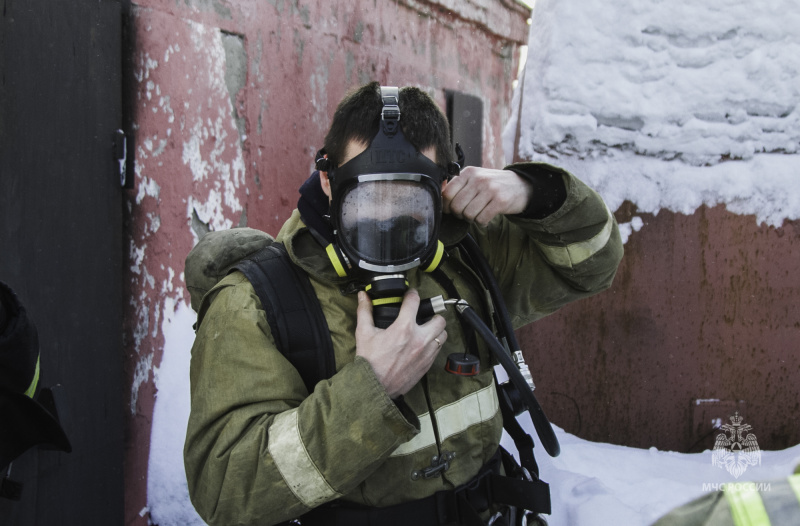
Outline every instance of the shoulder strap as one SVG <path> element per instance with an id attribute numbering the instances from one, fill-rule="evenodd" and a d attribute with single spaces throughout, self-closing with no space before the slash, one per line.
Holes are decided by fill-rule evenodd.
<path id="1" fill-rule="evenodd" d="M 273 243 L 241 261 L 230 270 L 240 270 L 250 281 L 264 308 L 277 348 L 299 372 L 310 394 L 319 381 L 331 377 L 335 372 L 335 360 L 329 329 L 318 299 L 307 275 L 290 260 L 283 244 Z"/>

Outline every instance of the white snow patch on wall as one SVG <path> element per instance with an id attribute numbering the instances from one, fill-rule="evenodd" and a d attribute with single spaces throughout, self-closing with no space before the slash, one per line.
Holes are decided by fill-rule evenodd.
<path id="1" fill-rule="evenodd" d="M 152 368 L 153 355 L 150 353 L 140 358 L 136 365 L 131 392 L 130 408 L 132 416 L 136 414 L 137 410 L 136 406 L 138 401 L 139 389 L 143 383 L 145 383 L 149 380 L 150 372 Z"/>
<path id="2" fill-rule="evenodd" d="M 210 172 L 209 165 L 202 157 L 200 147 L 203 143 L 202 132 L 202 122 L 196 122 L 190 133 L 190 138 L 184 142 L 183 147 L 182 160 L 184 164 L 189 166 L 194 180 L 199 182 L 205 179 Z"/>
<path id="3" fill-rule="evenodd" d="M 145 254 L 146 245 L 136 246 L 135 242 L 131 239 L 129 250 L 129 258 L 131 262 L 130 270 L 135 274 L 141 274 L 141 265 L 144 258 Z"/>
<path id="4" fill-rule="evenodd" d="M 224 80 L 225 54 L 219 29 L 184 20 L 189 30 L 192 48 L 183 54 L 183 64 L 178 61 L 177 67 L 186 69 L 186 55 L 190 55 L 197 77 L 194 87 L 180 98 L 161 95 L 159 85 L 154 85 L 152 99 L 168 116 L 169 123 L 175 121 L 171 103 L 184 106 L 180 117 L 181 161 L 191 175 L 191 194 L 185 199 L 187 226 L 197 242 L 191 223 L 194 215 L 212 230 L 230 229 L 244 208 L 236 193 L 245 185 L 245 166 L 227 87 Z M 150 454 L 148 468 L 148 507 L 152 522 L 163 526 L 204 524 L 189 501 L 182 453 L 189 413 L 189 370 L 191 345 L 194 339 L 193 325 L 196 316 L 183 299 L 183 289 L 174 285 L 175 270 L 161 266 L 168 274 L 156 296 L 160 306 L 155 323 L 161 318 L 159 329 L 164 341 L 163 354 L 160 365 L 154 369 L 154 382 L 157 390 L 151 432 Z M 150 143 L 145 143 L 142 153 L 155 157 L 162 151 L 155 135 Z M 171 45 L 164 54 L 164 67 L 175 62 L 173 54 L 181 49 Z"/>
<path id="5" fill-rule="evenodd" d="M 194 197 L 190 197 L 187 202 L 187 214 L 191 219 L 192 210 L 196 211 L 198 218 L 204 223 L 208 224 L 212 231 L 222 230 L 233 227 L 233 221 L 225 216 L 225 211 L 222 206 L 223 195 L 220 191 L 211 189 L 208 193 L 207 200 L 203 202 L 197 201 Z"/>
<path id="6" fill-rule="evenodd" d="M 779 227 L 784 220 L 800 218 L 800 155 L 800 11 L 792 0 L 766 0 L 757 5 L 733 0 L 676 1 L 642 0 L 630 1 L 538 0 L 534 7 L 523 87 L 519 153 L 524 157 L 560 164 L 599 189 L 613 210 L 627 198 L 643 212 L 656 213 L 662 208 L 691 215 L 700 205 L 723 204 L 734 213 L 756 215 L 758 221 Z M 506 131 L 506 144 L 514 134 L 510 123 Z"/>
<path id="7" fill-rule="evenodd" d="M 197 316 L 184 301 L 182 290 L 178 290 L 176 296 L 165 298 L 163 306 L 163 319 L 161 330 L 164 337 L 164 349 L 160 366 L 154 369 L 154 380 L 157 391 L 152 425 L 148 471 L 148 506 L 152 523 L 167 526 L 201 525 L 205 524 L 195 511 L 189 499 L 187 482 L 183 462 L 183 448 L 190 407 L 189 378 L 190 350 L 195 337 L 192 326 Z"/>
<path id="8" fill-rule="evenodd" d="M 154 179 L 144 176 L 140 178 L 138 185 L 138 190 L 136 198 L 136 204 L 140 205 L 145 197 L 151 197 L 158 200 L 160 196 L 160 187 Z"/>

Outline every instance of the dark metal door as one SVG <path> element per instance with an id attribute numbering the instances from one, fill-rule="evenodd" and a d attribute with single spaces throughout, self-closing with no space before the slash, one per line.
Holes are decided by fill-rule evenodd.
<path id="1" fill-rule="evenodd" d="M 0 0 L 0 278 L 14 289 L 39 329 L 43 386 L 61 386 L 56 389 L 59 414 L 74 451 L 70 454 L 31 449 L 12 464 L 12 478 L 24 484 L 21 501 L 0 500 L 0 523 L 6 525 L 123 524 L 123 447 L 122 244 L 122 192 L 112 149 L 114 133 L 121 125 L 121 6 L 118 0 Z"/>

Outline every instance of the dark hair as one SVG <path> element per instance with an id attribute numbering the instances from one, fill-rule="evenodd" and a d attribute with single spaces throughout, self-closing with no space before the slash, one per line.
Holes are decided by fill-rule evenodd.
<path id="1" fill-rule="evenodd" d="M 339 104 L 334 114 L 331 126 L 326 136 L 324 147 L 330 161 L 336 167 L 343 158 L 347 144 L 354 141 L 368 145 L 377 133 L 379 128 L 382 105 L 379 82 L 371 82 L 348 92 Z M 437 164 L 445 168 L 454 158 L 447 118 L 430 95 L 416 87 L 404 87 L 399 90 L 400 126 L 407 140 L 420 151 L 435 146 Z"/>

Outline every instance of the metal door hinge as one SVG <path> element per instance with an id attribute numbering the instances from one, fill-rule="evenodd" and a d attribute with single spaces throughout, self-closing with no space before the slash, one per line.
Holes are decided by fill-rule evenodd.
<path id="1" fill-rule="evenodd" d="M 128 179 L 127 166 L 127 138 L 124 131 L 120 129 L 115 131 L 113 143 L 115 167 L 115 177 L 119 177 L 120 186 L 123 188 L 133 188 L 132 182 L 134 181 Z"/>

